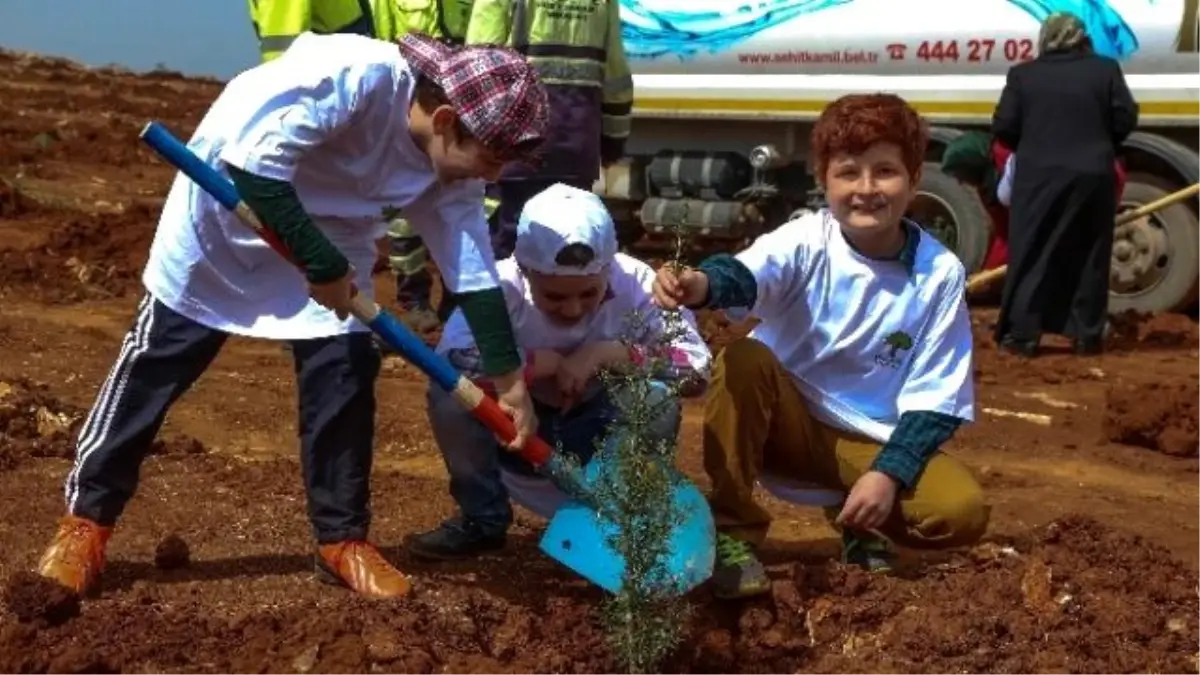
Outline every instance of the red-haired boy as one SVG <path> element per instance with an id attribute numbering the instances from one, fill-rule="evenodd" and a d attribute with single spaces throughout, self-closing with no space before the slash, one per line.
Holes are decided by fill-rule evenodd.
<path id="1" fill-rule="evenodd" d="M 813 168 L 825 191 L 828 207 L 783 225 L 737 255 L 711 256 L 695 269 L 660 271 L 655 283 L 656 300 L 665 307 L 744 308 L 761 322 L 748 337 L 730 344 L 717 356 L 706 400 L 703 443 L 706 470 L 714 484 L 710 499 L 719 530 L 715 590 L 720 597 L 743 597 L 768 591 L 770 582 L 754 550 L 765 539 L 771 517 L 754 498 L 755 482 L 802 482 L 837 491 L 842 497 L 834 521 L 843 531 L 844 560 L 875 570 L 888 569 L 887 539 L 917 549 L 971 544 L 983 535 L 990 515 L 979 486 L 965 466 L 938 451 L 962 423 L 973 420 L 972 335 L 964 295 L 965 271 L 954 254 L 903 215 L 914 196 L 929 135 L 918 115 L 902 98 L 886 94 L 845 95 L 825 108 L 812 133 Z"/>

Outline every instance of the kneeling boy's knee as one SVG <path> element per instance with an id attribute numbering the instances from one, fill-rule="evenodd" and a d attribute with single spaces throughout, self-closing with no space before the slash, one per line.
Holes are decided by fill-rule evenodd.
<path id="1" fill-rule="evenodd" d="M 969 486 L 962 486 L 939 501 L 937 508 L 940 518 L 948 530 L 945 544 L 949 546 L 964 546 L 976 543 L 986 532 L 990 519 L 990 507 L 986 502 L 982 488 L 974 484 Z"/>
<path id="2" fill-rule="evenodd" d="M 728 343 L 716 356 L 717 365 L 723 367 L 727 372 L 742 373 L 777 361 L 777 358 L 767 345 L 751 337 L 744 337 Z"/>

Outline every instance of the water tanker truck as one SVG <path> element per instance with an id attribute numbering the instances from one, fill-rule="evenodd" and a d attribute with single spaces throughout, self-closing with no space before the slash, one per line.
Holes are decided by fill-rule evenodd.
<path id="1" fill-rule="evenodd" d="M 1121 151 L 1129 175 L 1121 210 L 1144 205 L 1199 181 L 1200 66 L 1197 53 L 1197 0 L 731 0 L 620 0 L 623 33 L 636 87 L 635 118 L 626 160 L 605 170 L 594 188 L 606 199 L 621 224 L 623 240 L 637 251 L 670 246 L 673 230 L 682 225 L 691 244 L 702 250 L 736 250 L 822 200 L 806 162 L 811 126 L 826 103 L 846 93 L 884 91 L 903 95 L 930 121 L 932 139 L 912 215 L 958 254 L 970 274 L 981 270 L 993 231 L 989 214 L 974 191 L 941 172 L 937 165 L 946 144 L 967 129 L 987 130 L 1010 66 L 1035 57 L 1039 25 L 1053 11 L 1071 11 L 1085 20 L 1097 51 L 1119 59 L 1140 109 L 1140 125 Z M 1119 228 L 1112 260 L 1110 309 L 1156 312 L 1188 309 L 1195 303 L 1200 265 L 1200 224 L 1193 198 Z M 594 0 L 557 0 L 566 4 Z"/>

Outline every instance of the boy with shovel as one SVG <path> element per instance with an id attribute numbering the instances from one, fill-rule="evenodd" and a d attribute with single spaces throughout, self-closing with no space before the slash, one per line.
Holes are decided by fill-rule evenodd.
<path id="1" fill-rule="evenodd" d="M 741 597 L 769 591 L 769 581 L 753 550 L 765 539 L 771 517 L 754 498 L 755 482 L 808 484 L 840 493 L 835 523 L 842 528 L 845 560 L 873 569 L 886 569 L 887 557 L 878 534 L 910 547 L 933 548 L 973 544 L 985 531 L 989 514 L 979 485 L 963 465 L 938 451 L 960 425 L 973 419 L 974 404 L 971 327 L 964 296 L 965 270 L 954 254 L 903 215 L 915 195 L 928 137 L 921 118 L 904 100 L 889 94 L 845 96 L 826 107 L 812 132 L 813 164 L 830 206 L 779 227 L 736 256 L 717 254 L 693 269 L 661 269 L 653 286 L 656 299 L 664 307 L 744 308 L 761 321 L 750 336 L 730 344 L 717 357 L 706 403 L 703 440 L 706 470 L 714 485 L 710 498 L 718 530 L 715 592 L 721 597 Z"/>
<path id="2" fill-rule="evenodd" d="M 165 203 L 143 278 L 148 293 L 78 438 L 76 462 L 65 485 L 68 513 L 38 567 L 41 574 L 83 594 L 101 573 L 110 532 L 137 488 L 139 469 L 170 407 L 209 366 L 230 334 L 291 342 L 298 388 L 301 457 L 320 576 L 371 598 L 404 596 L 410 582 L 367 541 L 378 354 L 367 326 L 349 316 L 353 289 L 370 294 L 375 242 L 387 227 L 382 213 L 401 208 L 422 235 L 481 345 L 481 370 L 495 385 L 502 407 L 514 417 L 518 448 L 537 426 L 493 259 L 483 207 L 484 186 L 506 163 L 530 156 L 540 145 L 546 124 L 546 94 L 522 56 L 502 48 L 451 49 L 423 36 L 408 34 L 396 44 L 353 35 L 301 34 L 283 56 L 234 77 L 200 123 L 188 146 L 198 157 L 232 177 L 240 195 L 303 268 L 304 276 L 200 187 L 179 173 Z"/>
<path id="3" fill-rule="evenodd" d="M 559 182 L 528 200 L 520 216 L 513 256 L 498 263 L 502 287 L 524 357 L 524 373 L 534 395 L 542 439 L 586 464 L 616 413 L 612 395 L 596 378 L 602 369 L 620 368 L 652 357 L 663 366 L 653 379 L 695 382 L 697 391 L 706 379 L 711 354 L 697 331 L 692 314 L 685 309 L 681 329 L 664 336 L 661 310 L 652 304 L 651 286 L 655 274 L 648 265 L 618 252 L 614 223 L 599 196 Z M 433 431 L 450 475 L 450 492 L 462 512 L 434 530 L 407 538 L 412 554 L 434 560 L 463 558 L 503 547 L 513 515 L 509 497 L 549 520 L 569 497 L 515 454 L 503 452 L 492 435 L 444 391 L 430 387 L 428 408 Z M 460 311 L 447 321 L 438 350 L 467 376 L 481 377 L 479 339 Z M 652 425 L 651 437 L 674 440 L 680 423 L 679 400 L 667 401 L 667 387 L 656 381 L 651 405 L 667 404 L 668 411 Z"/>

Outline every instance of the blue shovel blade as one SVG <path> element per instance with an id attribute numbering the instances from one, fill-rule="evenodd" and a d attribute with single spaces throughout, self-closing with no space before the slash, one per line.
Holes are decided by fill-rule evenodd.
<path id="1" fill-rule="evenodd" d="M 618 593 L 622 587 L 625 561 L 610 545 L 611 538 L 618 532 L 616 525 L 598 514 L 596 510 L 579 501 L 569 501 L 554 514 L 540 542 L 541 550 L 585 578 L 612 593 Z M 715 528 L 709 505 L 695 485 L 672 469 L 676 477 L 672 491 L 672 500 L 676 510 L 682 517 L 673 529 L 668 541 L 665 559 L 665 578 L 660 586 L 649 590 L 679 594 L 686 593 L 708 579 L 712 574 L 715 556 Z M 601 452 L 584 469 L 584 483 L 590 485 L 604 472 L 608 454 Z"/>

